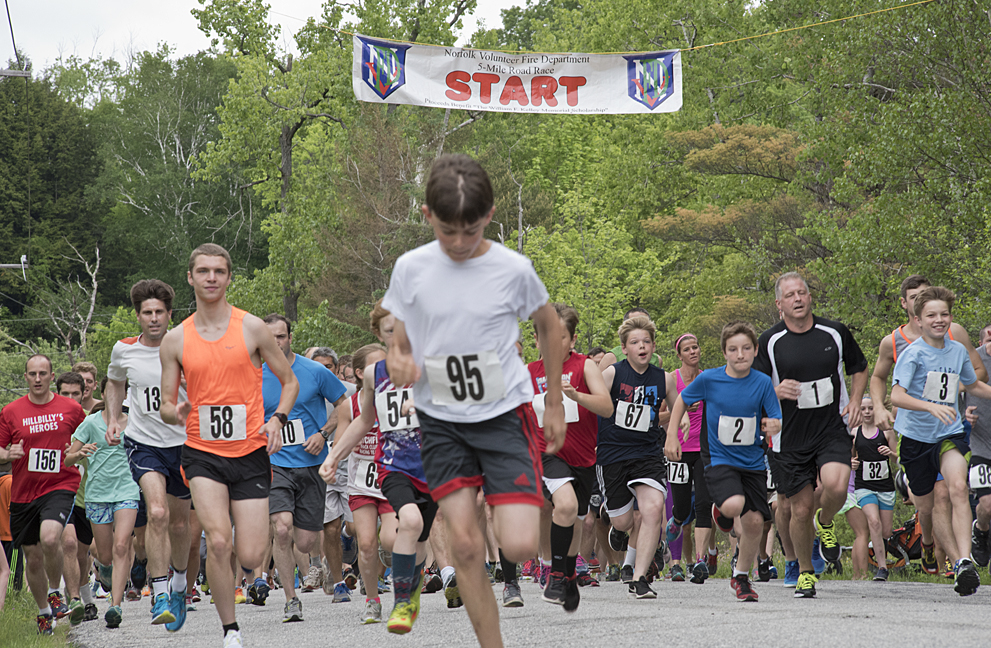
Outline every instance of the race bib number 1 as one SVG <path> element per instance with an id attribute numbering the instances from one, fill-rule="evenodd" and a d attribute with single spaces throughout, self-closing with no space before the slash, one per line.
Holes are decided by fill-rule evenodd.
<path id="1" fill-rule="evenodd" d="M 402 408 L 405 403 L 412 399 L 412 391 L 409 387 L 397 390 L 391 390 L 377 393 L 375 397 L 376 412 L 381 432 L 388 432 L 400 429 L 419 428 L 419 422 L 415 410 L 410 410 L 406 416 L 402 415 Z"/>
<path id="2" fill-rule="evenodd" d="M 305 441 L 305 434 L 302 419 L 291 419 L 281 428 L 282 446 L 293 446 L 302 445 Z"/>
<path id="3" fill-rule="evenodd" d="M 833 403 L 833 387 L 831 378 L 828 377 L 818 380 L 800 383 L 801 389 L 800 395 L 798 399 L 798 409 L 811 409 L 823 407 Z"/>
<path id="4" fill-rule="evenodd" d="M 650 407 L 646 404 L 636 404 L 623 401 L 617 401 L 615 409 L 615 422 L 617 426 L 627 429 L 642 432 L 647 432 L 650 424 Z"/>
<path id="5" fill-rule="evenodd" d="M 735 417 L 722 415 L 719 417 L 718 430 L 718 436 L 719 440 L 724 446 L 731 445 L 753 445 L 756 435 L 757 421 L 756 417 Z"/>
<path id="6" fill-rule="evenodd" d="M 247 435 L 246 426 L 246 404 L 217 406 L 205 405 L 198 407 L 200 434 L 201 439 L 208 441 L 227 440 L 245 440 Z"/>
<path id="7" fill-rule="evenodd" d="M 984 464 L 976 464 L 970 467 L 969 476 L 969 487 L 974 490 L 991 488 L 991 466 Z"/>
<path id="8" fill-rule="evenodd" d="M 667 472 L 668 482 L 674 484 L 687 484 L 689 480 L 688 464 L 680 462 L 668 462 L 667 467 Z"/>
<path id="9" fill-rule="evenodd" d="M 432 403 L 439 405 L 476 405 L 497 401 L 505 397 L 505 386 L 501 364 L 496 351 L 484 351 L 472 354 L 425 357 L 425 367 L 432 394 Z"/>
<path id="10" fill-rule="evenodd" d="M 863 462 L 863 479 L 867 481 L 880 481 L 888 478 L 890 473 L 889 464 L 887 461 L 880 461 L 878 462 Z"/>
<path id="11" fill-rule="evenodd" d="M 923 399 L 933 402 L 952 404 L 956 404 L 959 382 L 959 374 L 933 371 L 929 371 L 927 376 L 923 391 Z"/>
<path id="12" fill-rule="evenodd" d="M 44 473 L 56 473 L 60 472 L 61 454 L 58 449 L 31 448 L 29 451 L 29 459 L 28 468 L 29 472 Z"/>
<path id="13" fill-rule="evenodd" d="M 566 423 L 574 423 L 579 421 L 579 414 L 577 402 L 563 395 L 563 404 Z M 542 393 L 534 396 L 532 404 L 537 418 L 538 426 L 543 427 L 543 421 L 545 406 L 546 393 Z"/>

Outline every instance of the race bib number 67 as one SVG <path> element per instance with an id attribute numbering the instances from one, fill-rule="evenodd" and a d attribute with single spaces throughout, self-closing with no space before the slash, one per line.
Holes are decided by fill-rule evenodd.
<path id="1" fill-rule="evenodd" d="M 201 439 L 208 441 L 229 440 L 246 440 L 246 404 L 220 406 L 208 405 L 199 406 L 198 410 L 200 434 Z"/>
<path id="2" fill-rule="evenodd" d="M 491 350 L 462 355 L 432 356 L 425 358 L 425 367 L 432 394 L 432 403 L 439 405 L 476 405 L 497 401 L 505 397 L 505 384 L 501 365 L 497 352 Z"/>
<path id="3" fill-rule="evenodd" d="M 650 425 L 651 411 L 648 404 L 636 404 L 623 401 L 617 401 L 615 405 L 615 422 L 617 426 L 634 431 L 647 432 Z"/>
<path id="4" fill-rule="evenodd" d="M 60 465 L 61 453 L 58 449 L 32 448 L 29 451 L 29 457 L 28 468 L 29 472 L 46 473 L 56 473 L 60 472 Z"/>

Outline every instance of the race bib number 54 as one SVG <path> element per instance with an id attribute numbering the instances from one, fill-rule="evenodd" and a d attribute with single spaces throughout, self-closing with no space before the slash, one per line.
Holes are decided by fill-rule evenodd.
<path id="1" fill-rule="evenodd" d="M 46 473 L 56 473 L 60 472 L 60 464 L 61 454 L 58 449 L 30 448 L 29 453 L 29 459 L 28 468 L 29 472 Z"/>
<path id="2" fill-rule="evenodd" d="M 432 403 L 439 405 L 472 405 L 483 404 L 500 400 L 505 396 L 505 386 L 502 368 L 497 352 L 492 350 L 469 354 L 425 357 L 425 367 L 432 394 Z"/>
<path id="3" fill-rule="evenodd" d="M 401 414 L 403 405 L 412 398 L 412 391 L 409 387 L 396 390 L 390 390 L 376 394 L 375 399 L 376 412 L 381 432 L 388 432 L 400 429 L 416 428 L 420 425 L 414 409 L 410 411 L 405 415 Z"/>
<path id="4" fill-rule="evenodd" d="M 209 441 L 226 440 L 245 440 L 247 435 L 246 424 L 246 404 L 220 406 L 204 405 L 198 408 L 200 435 L 201 439 Z"/>

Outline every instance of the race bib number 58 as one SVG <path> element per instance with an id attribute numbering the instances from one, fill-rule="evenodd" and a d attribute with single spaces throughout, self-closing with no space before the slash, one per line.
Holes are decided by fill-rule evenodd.
<path id="1" fill-rule="evenodd" d="M 30 448 L 29 453 L 29 459 L 28 468 L 29 472 L 46 473 L 56 473 L 60 472 L 60 464 L 61 454 L 58 449 Z"/>
<path id="2" fill-rule="evenodd" d="M 246 404 L 217 406 L 205 405 L 198 407 L 200 434 L 201 439 L 209 441 L 226 440 L 245 440 L 247 435 L 246 426 Z"/>
<path id="3" fill-rule="evenodd" d="M 439 405 L 475 405 L 497 401 L 505 397 L 505 384 L 501 365 L 497 352 L 489 350 L 472 354 L 425 357 L 425 367 L 432 394 L 432 403 Z"/>

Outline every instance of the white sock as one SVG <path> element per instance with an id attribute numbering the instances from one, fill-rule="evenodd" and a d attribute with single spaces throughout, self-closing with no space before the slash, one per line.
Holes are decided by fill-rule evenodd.
<path id="1" fill-rule="evenodd" d="M 154 596 L 156 597 L 161 594 L 168 594 L 169 583 L 166 577 L 159 578 L 161 579 L 155 578 L 151 579 L 151 584 Z"/>
<path id="2" fill-rule="evenodd" d="M 712 548 L 708 549 L 708 554 L 714 556 L 718 555 L 718 549 L 710 549 Z"/>
<path id="3" fill-rule="evenodd" d="M 59 589 L 57 588 L 49 588 L 48 590 L 48 594 L 49 596 L 53 594 L 54 593 L 59 593 Z"/>
<path id="4" fill-rule="evenodd" d="M 39 608 L 39 611 L 38 616 L 52 616 L 52 610 L 50 606 L 46 606 L 45 608 Z"/>
<path id="5" fill-rule="evenodd" d="M 185 593 L 187 586 L 186 570 L 181 571 L 173 569 L 173 575 L 170 589 L 173 592 L 180 592 Z"/>
<path id="6" fill-rule="evenodd" d="M 743 575 L 748 576 L 748 572 L 739 570 L 734 568 L 733 572 L 733 576 L 734 578 L 739 575 Z"/>
<path id="7" fill-rule="evenodd" d="M 451 580 L 455 575 L 455 570 L 453 566 L 448 566 L 441 569 L 441 574 L 445 588 L 447 587 Z"/>
<path id="8" fill-rule="evenodd" d="M 634 566 L 636 557 L 636 547 L 628 547 L 626 552 L 624 561 L 623 566 Z"/>
<path id="9" fill-rule="evenodd" d="M 95 603 L 95 599 L 92 588 L 90 583 L 86 582 L 80 589 L 81 598 L 86 605 Z"/>

